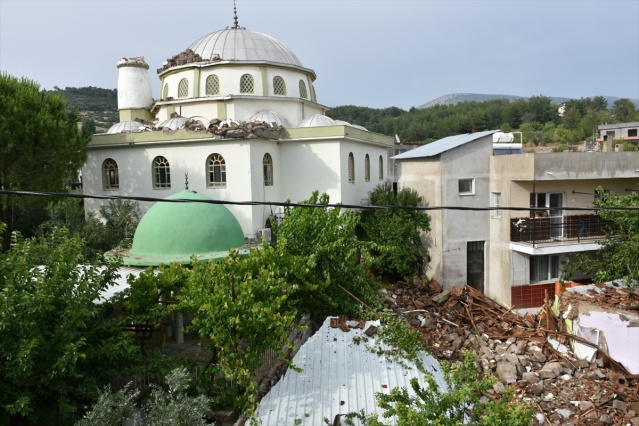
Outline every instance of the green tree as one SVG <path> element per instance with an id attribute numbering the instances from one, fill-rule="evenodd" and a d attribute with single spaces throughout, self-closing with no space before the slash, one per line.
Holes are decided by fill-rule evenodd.
<path id="1" fill-rule="evenodd" d="M 66 101 L 61 97 L 41 91 L 37 83 L 24 79 L 18 79 L 2 72 L 0 76 L 0 190 L 11 190 L 61 191 L 77 180 L 77 172 L 86 159 L 86 149 L 88 142 L 88 135 L 82 134 L 77 125 L 79 118 L 77 111 L 68 111 Z M 21 200 L 0 194 L 0 220 L 8 224 L 7 232 L 12 231 L 11 212 L 14 205 L 19 204 Z M 5 250 L 7 247 L 9 234 L 5 234 Z"/>
<path id="2" fill-rule="evenodd" d="M 101 267 L 87 265 L 82 254 L 82 240 L 69 236 L 66 229 L 54 229 L 48 238 L 20 241 L 0 256 L 0 342 L 3 360 L 0 364 L 0 418 L 17 420 L 25 418 L 36 423 L 54 424 L 60 409 L 71 413 L 78 404 L 86 404 L 96 397 L 99 391 L 113 376 L 127 373 L 128 366 L 139 365 L 138 350 L 134 341 L 120 330 L 120 323 L 109 317 L 111 306 L 108 302 L 97 306 L 94 302 L 102 291 L 112 283 L 116 273 L 116 266 L 111 264 Z"/>
<path id="3" fill-rule="evenodd" d="M 429 220 L 427 215 L 419 211 L 407 209 L 367 209 L 362 212 L 361 226 L 370 240 L 374 255 L 372 263 L 377 271 L 393 278 L 400 278 L 423 271 L 428 255 L 421 240 L 421 233 L 429 230 Z M 389 206 L 416 207 L 422 205 L 422 199 L 415 190 L 408 188 L 402 188 L 395 194 L 391 181 L 385 181 L 374 188 L 368 195 L 370 206 Z"/>
<path id="4" fill-rule="evenodd" d="M 613 105 L 612 113 L 617 123 L 624 122 L 631 122 L 639 120 L 639 112 L 636 105 L 633 102 L 626 98 L 622 98 L 615 101 Z"/>
<path id="5" fill-rule="evenodd" d="M 632 210 L 626 208 L 639 208 L 639 192 L 632 192 L 627 195 L 610 195 L 599 188 L 597 192 L 599 198 L 594 202 L 595 206 L 607 208 L 606 210 L 601 210 L 597 213 L 603 220 L 609 221 L 609 225 L 604 228 L 605 234 L 605 239 L 600 241 L 601 247 L 597 252 L 595 257 L 583 255 L 574 257 L 565 262 L 562 271 L 562 279 L 568 279 L 579 271 L 591 276 L 598 282 L 604 282 L 619 279 L 625 279 L 627 283 L 639 283 L 639 221 L 639 210 Z M 618 210 L 614 208 L 620 208 L 626 210 Z"/>

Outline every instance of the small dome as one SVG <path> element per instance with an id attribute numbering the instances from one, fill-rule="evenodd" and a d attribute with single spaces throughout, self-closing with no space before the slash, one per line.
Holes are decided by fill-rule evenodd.
<path id="1" fill-rule="evenodd" d="M 338 124 L 331 118 L 327 116 L 319 114 L 316 114 L 310 117 L 309 117 L 303 121 L 300 125 L 300 127 L 312 127 L 333 126 Z"/>
<path id="2" fill-rule="evenodd" d="M 225 61 L 265 61 L 303 67 L 301 62 L 291 50 L 279 41 L 268 35 L 239 28 L 229 28 L 206 35 L 188 47 L 206 61 L 220 60 Z"/>
<path id="3" fill-rule="evenodd" d="M 136 121 L 123 121 L 125 122 L 120 122 L 113 125 L 107 130 L 106 134 L 114 134 L 125 133 L 140 132 L 146 130 L 146 126 Z"/>
<path id="4" fill-rule="evenodd" d="M 244 247 L 245 241 L 241 227 L 237 219 L 224 205 L 198 202 L 158 202 L 148 210 L 141 220 L 136 230 L 131 250 L 124 260 L 124 265 L 156 266 L 162 263 L 167 264 L 174 262 L 190 263 L 192 254 L 201 260 L 210 260 L 227 256 L 230 249 Z M 211 198 L 188 190 L 185 190 L 177 194 L 167 197 L 168 200 L 212 200 Z"/>
<path id="5" fill-rule="evenodd" d="M 340 120 L 335 120 L 335 123 L 338 125 L 344 125 L 359 129 L 361 130 L 368 131 L 365 127 Z"/>
<path id="6" fill-rule="evenodd" d="M 287 119 L 283 117 L 278 113 L 274 111 L 266 110 L 260 110 L 254 114 L 245 121 L 250 122 L 264 122 L 269 124 L 274 123 L 280 126 L 285 127 L 291 127 Z"/>
<path id="7" fill-rule="evenodd" d="M 184 128 L 186 123 L 189 119 L 187 117 L 177 116 L 179 117 L 170 118 L 159 123 L 154 127 L 157 129 L 163 129 L 176 130 Z"/>

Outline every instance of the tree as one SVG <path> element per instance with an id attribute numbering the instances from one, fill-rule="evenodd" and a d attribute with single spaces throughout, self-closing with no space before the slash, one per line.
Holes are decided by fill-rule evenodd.
<path id="1" fill-rule="evenodd" d="M 367 236 L 371 241 L 371 245 L 375 255 L 372 262 L 376 270 L 383 274 L 396 278 L 401 278 L 422 271 L 426 263 L 427 253 L 421 240 L 421 233 L 429 230 L 429 220 L 427 215 L 422 212 L 406 209 L 366 209 L 362 214 L 361 225 Z M 416 207 L 422 205 L 422 199 L 415 190 L 408 188 L 402 188 L 395 195 L 391 181 L 385 181 L 374 188 L 368 195 L 369 201 L 372 206 L 391 206 Z"/>
<path id="2" fill-rule="evenodd" d="M 61 191 L 77 180 L 77 172 L 86 159 L 86 149 L 89 137 L 78 129 L 79 116 L 75 110 L 68 112 L 66 101 L 61 97 L 41 91 L 38 84 L 26 79 L 18 79 L 2 72 L 0 76 L 0 190 L 11 190 Z M 12 229 L 11 214 L 12 206 L 21 202 L 5 195 L 0 195 L 0 220 L 8 224 L 5 236 L 5 249 L 7 249 L 9 233 Z"/>
<path id="3" fill-rule="evenodd" d="M 626 98 L 622 98 L 615 101 L 613 105 L 612 113 L 617 123 L 626 122 L 631 122 L 639 120 L 639 112 L 636 105 L 633 102 Z"/>
<path id="4" fill-rule="evenodd" d="M 595 202 L 595 206 L 608 208 L 604 210 L 600 210 L 598 214 L 604 221 L 608 221 L 608 225 L 604 227 L 605 239 L 600 241 L 601 247 L 597 252 L 595 257 L 583 255 L 575 257 L 566 261 L 562 270 L 562 279 L 568 279 L 579 271 L 591 276 L 598 282 L 604 282 L 624 278 L 629 285 L 634 279 L 634 286 L 639 285 L 639 237 L 639 210 L 630 210 L 626 208 L 639 208 L 639 192 L 632 192 L 627 195 L 610 195 L 599 188 L 597 192 L 598 198 Z M 627 210 L 614 210 L 619 208 Z"/>
<path id="5" fill-rule="evenodd" d="M 116 273 L 116 266 L 111 264 L 101 267 L 86 264 L 82 252 L 82 239 L 69 237 L 67 229 L 54 229 L 47 238 L 19 241 L 7 252 L 0 254 L 0 343 L 3 361 L 0 365 L 0 419 L 26 419 L 39 424 L 55 424 L 54 420 L 60 410 L 73 412 L 78 404 L 85 404 L 97 396 L 99 390 L 116 374 L 126 374 L 128 367 L 139 365 L 138 350 L 133 339 L 121 332 L 120 323 L 109 316 L 111 306 L 107 303 L 98 305 L 94 303 L 102 290 L 112 283 Z"/>

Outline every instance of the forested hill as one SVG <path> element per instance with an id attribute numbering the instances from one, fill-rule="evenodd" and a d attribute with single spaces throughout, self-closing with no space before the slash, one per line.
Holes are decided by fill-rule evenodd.
<path id="1" fill-rule="evenodd" d="M 92 119 L 96 127 L 95 131 L 100 132 L 107 130 L 113 124 L 117 123 L 119 119 L 117 104 L 117 89 L 106 89 L 94 87 L 84 87 L 78 88 L 72 87 L 68 87 L 61 89 L 56 86 L 50 93 L 64 97 L 70 106 L 78 109 L 83 117 L 88 119 Z"/>
<path id="2" fill-rule="evenodd" d="M 498 129 L 505 131 L 521 130 L 524 135 L 524 140 L 538 145 L 548 143 L 570 144 L 591 138 L 598 125 L 605 123 L 639 121 L 639 113 L 635 104 L 630 99 L 618 99 L 610 106 L 604 96 L 565 101 L 565 111 L 563 118 L 559 113 L 559 105 L 553 103 L 551 97 L 541 96 L 534 96 L 527 99 L 521 98 L 510 101 L 506 99 L 495 99 L 482 102 L 470 101 L 448 105 L 437 105 L 424 109 L 412 108 L 408 111 L 397 108 L 376 109 L 352 106 L 341 106 L 333 108 L 327 112 L 330 117 L 366 127 L 368 130 L 388 135 L 398 135 L 403 142 L 430 142 L 447 136 L 478 131 Z"/>

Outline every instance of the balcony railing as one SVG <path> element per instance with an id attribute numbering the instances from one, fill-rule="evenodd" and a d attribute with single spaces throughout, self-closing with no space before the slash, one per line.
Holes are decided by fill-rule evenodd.
<path id="1" fill-rule="evenodd" d="M 611 223 L 601 219 L 600 216 L 593 214 L 583 214 L 581 215 L 572 215 L 549 217 L 523 217 L 511 219 L 511 242 L 517 242 L 535 245 L 540 244 L 591 241 L 604 238 L 605 234 L 604 229 Z"/>

